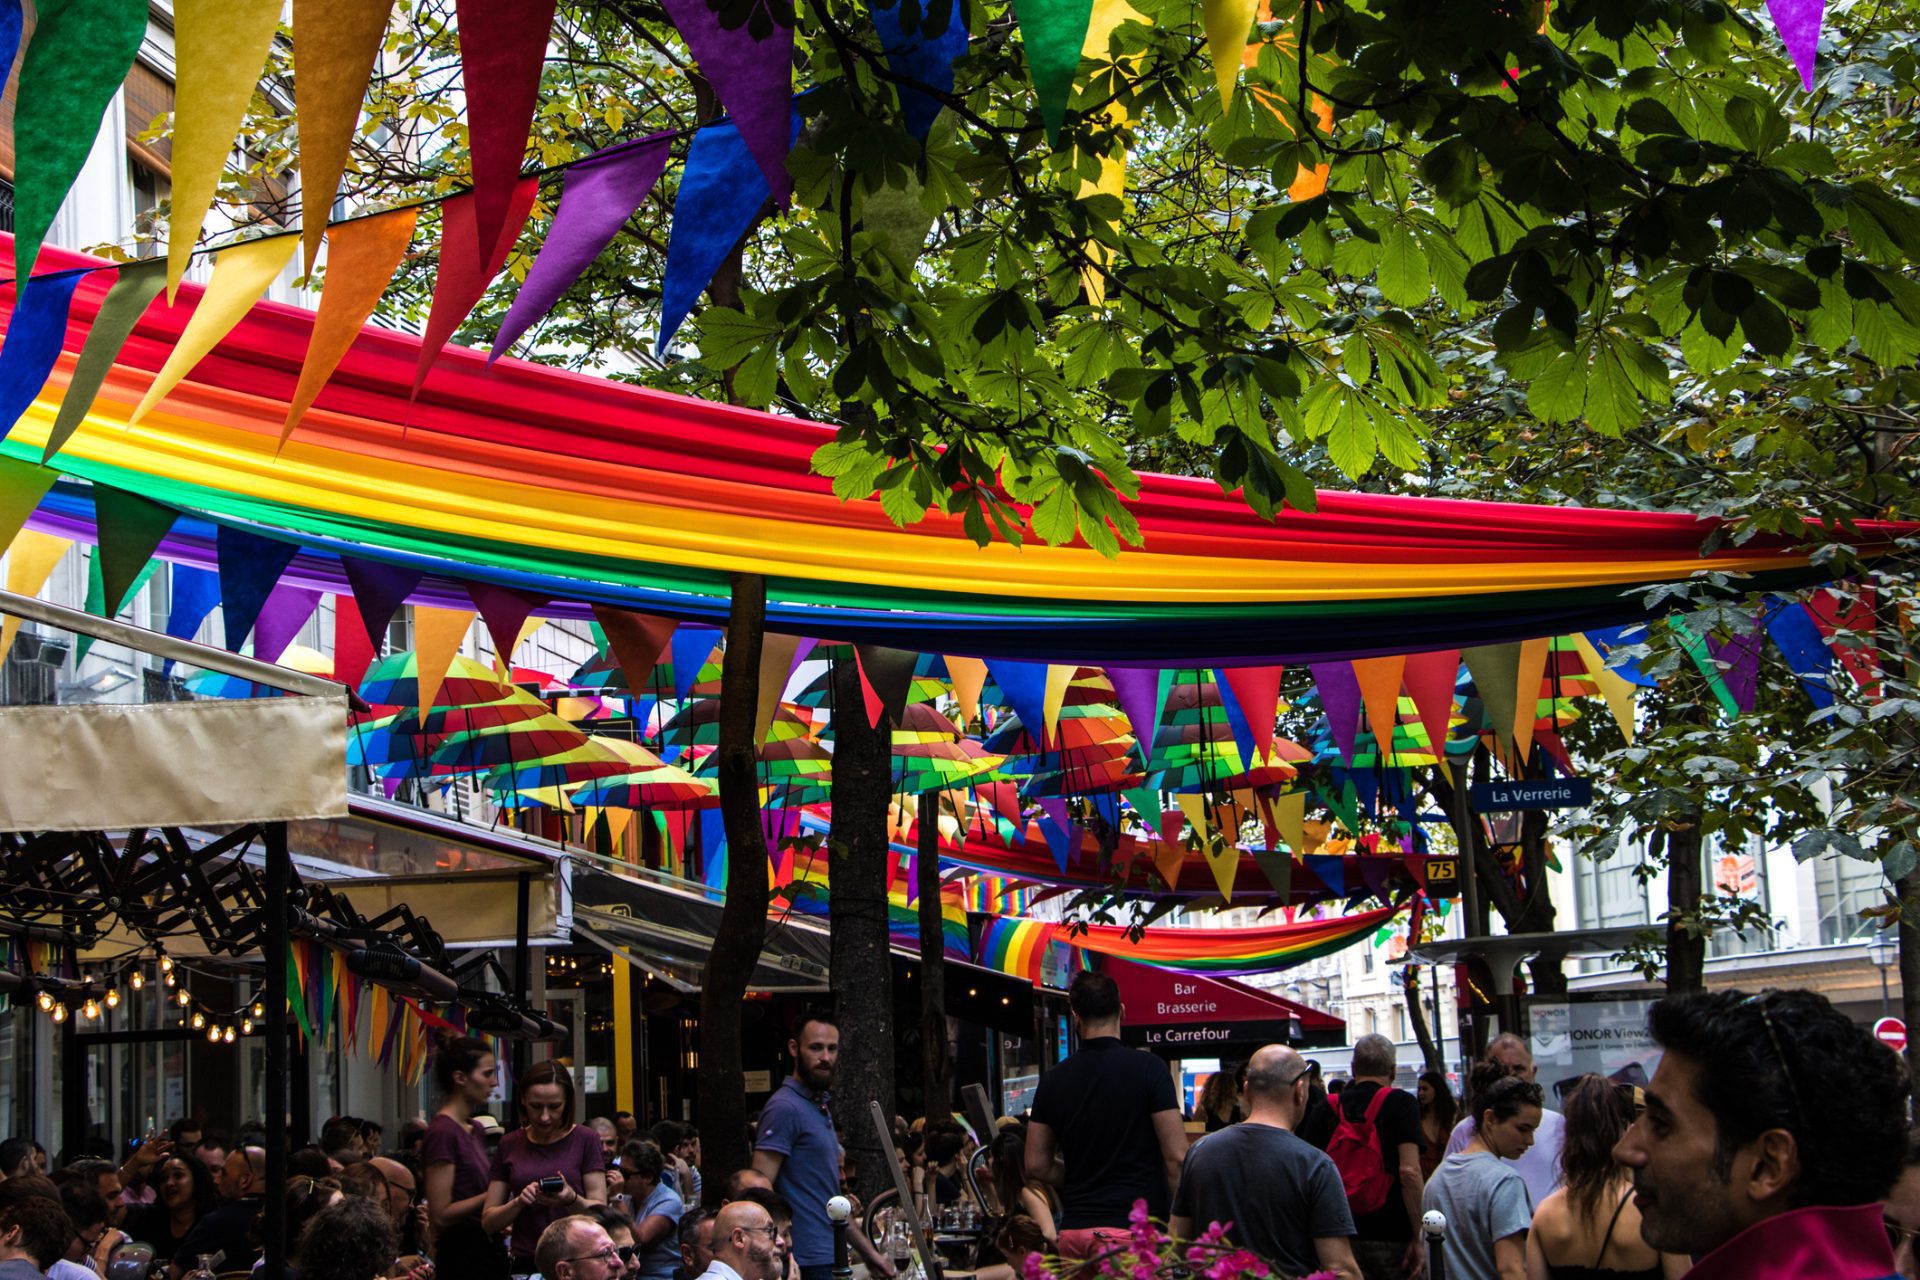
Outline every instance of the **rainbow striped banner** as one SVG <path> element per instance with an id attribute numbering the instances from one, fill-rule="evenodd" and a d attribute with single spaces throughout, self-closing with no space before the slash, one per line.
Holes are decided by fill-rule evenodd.
<path id="1" fill-rule="evenodd" d="M 1036 986 L 1040 985 L 1042 966 L 1058 925 L 1051 922 L 994 916 L 986 921 L 981 929 L 976 955 L 980 966 L 1014 977 L 1025 978 Z"/>
<path id="2" fill-rule="evenodd" d="M 1074 947 L 1157 968 L 1187 972 L 1219 974 L 1273 973 L 1344 949 L 1366 939 L 1408 907 L 1404 902 L 1354 914 L 1266 927 L 1235 928 L 1148 927 L 1136 941 L 1125 927 L 1092 925 L 1083 930 L 1059 928 L 1058 938 Z"/>

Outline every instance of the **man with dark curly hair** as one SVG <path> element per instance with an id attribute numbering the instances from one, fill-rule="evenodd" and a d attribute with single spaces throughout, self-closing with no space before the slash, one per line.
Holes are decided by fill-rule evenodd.
<path id="1" fill-rule="evenodd" d="M 318 1211 L 304 1229 L 300 1272 L 302 1280 L 376 1280 L 387 1275 L 395 1260 L 396 1244 L 391 1218 L 384 1206 L 366 1198 L 346 1194 Z"/>
<path id="2" fill-rule="evenodd" d="M 0 1280 L 39 1280 L 63 1254 L 74 1234 L 74 1227 L 59 1203 L 57 1190 L 44 1178 L 22 1175 L 0 1183 Z"/>
<path id="3" fill-rule="evenodd" d="M 1911 1087 L 1904 1061 L 1815 992 L 1771 989 L 1756 995 L 1730 991 L 1671 997 L 1653 1005 L 1648 1024 L 1665 1053 L 1646 1092 L 1646 1110 L 1615 1147 L 1615 1158 L 1631 1170 L 1645 1242 L 1659 1251 L 1694 1255 L 1690 1280 L 1892 1280 L 1895 1268 L 1879 1205 L 1902 1171 L 1906 1141 L 1906 1105 Z"/>

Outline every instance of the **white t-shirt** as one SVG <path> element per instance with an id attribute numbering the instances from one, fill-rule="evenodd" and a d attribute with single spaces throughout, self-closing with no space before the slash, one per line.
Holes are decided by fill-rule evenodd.
<path id="1" fill-rule="evenodd" d="M 1543 1108 L 1534 1143 L 1519 1159 L 1502 1161 L 1521 1175 L 1536 1206 L 1562 1184 L 1561 1160 L 1565 1123 L 1559 1112 Z M 1473 1117 L 1459 1121 L 1450 1136 L 1445 1153 L 1450 1156 L 1462 1151 L 1473 1136 Z"/>

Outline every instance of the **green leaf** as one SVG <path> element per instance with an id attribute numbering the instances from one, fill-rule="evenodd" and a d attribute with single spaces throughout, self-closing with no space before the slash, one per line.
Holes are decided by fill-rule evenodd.
<path id="1" fill-rule="evenodd" d="M 1070 486 L 1060 482 L 1033 507 L 1032 522 L 1034 533 L 1050 545 L 1062 545 L 1072 540 L 1078 528 L 1078 510 Z"/>
<path id="2" fill-rule="evenodd" d="M 1587 361 L 1584 352 L 1561 352 L 1530 384 L 1527 396 L 1528 409 L 1544 422 L 1555 423 L 1571 422 L 1579 418 L 1584 409 L 1587 396 Z"/>
<path id="3" fill-rule="evenodd" d="M 1388 301 L 1400 306 L 1413 307 L 1425 302 L 1430 292 L 1430 281 L 1426 255 L 1414 233 L 1406 224 L 1396 222 L 1387 229 L 1377 275 L 1377 282 L 1382 294 Z"/>

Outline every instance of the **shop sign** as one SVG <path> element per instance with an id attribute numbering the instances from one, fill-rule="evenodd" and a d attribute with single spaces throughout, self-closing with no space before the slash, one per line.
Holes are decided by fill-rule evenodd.
<path id="1" fill-rule="evenodd" d="M 1592 801 L 1592 784 L 1588 778 L 1558 778 L 1496 782 L 1475 785 L 1470 788 L 1470 798 L 1473 809 L 1480 813 L 1589 807 Z"/>

